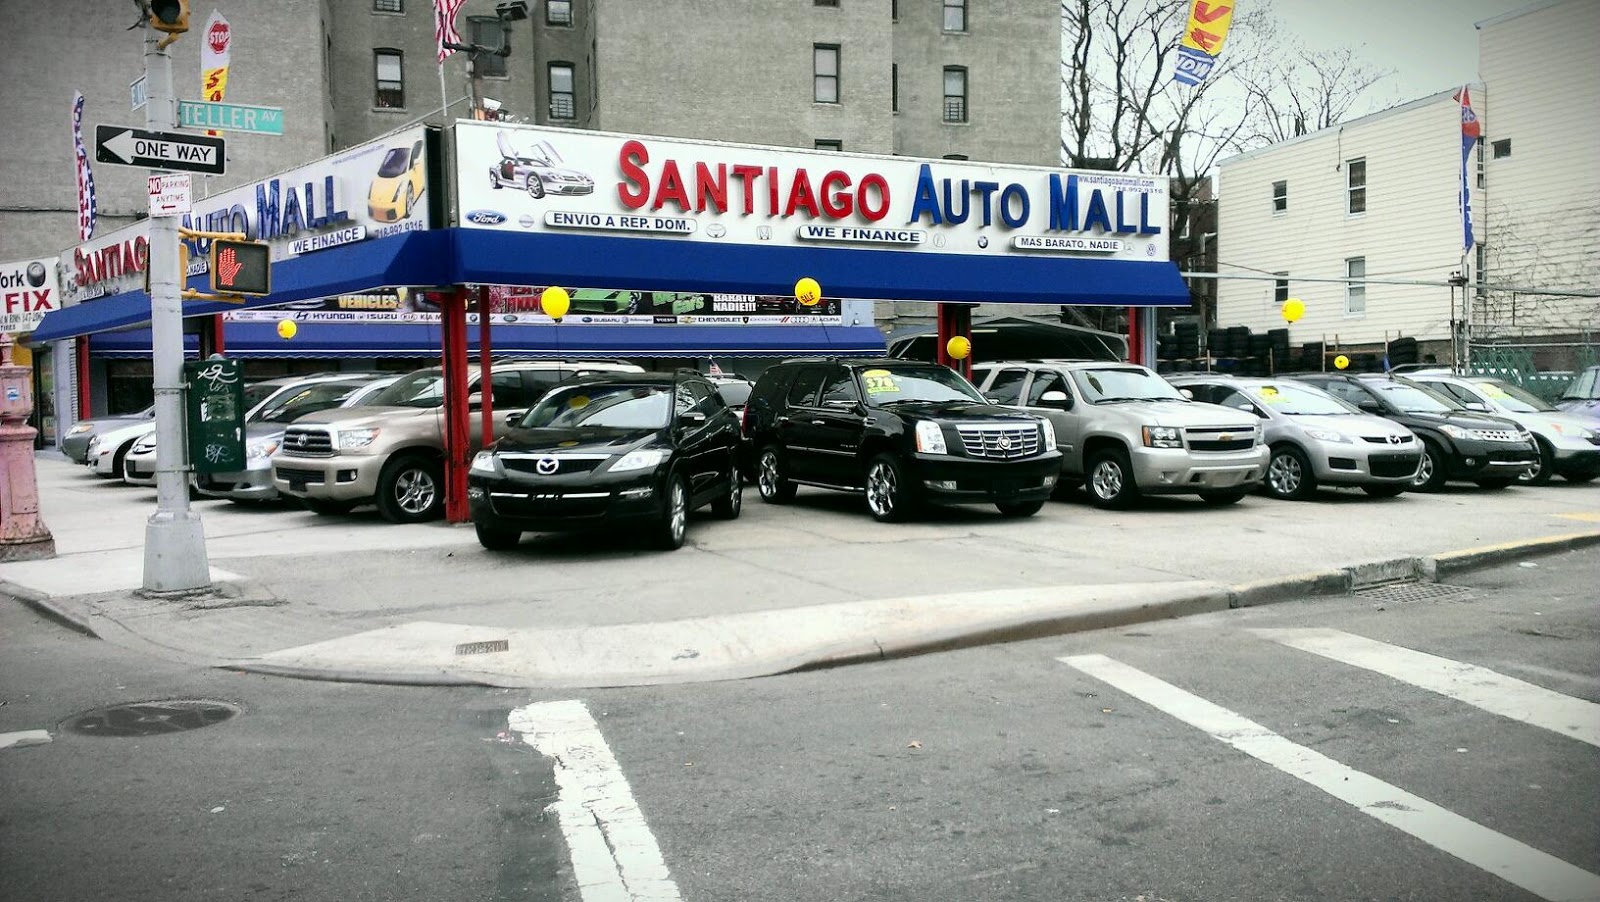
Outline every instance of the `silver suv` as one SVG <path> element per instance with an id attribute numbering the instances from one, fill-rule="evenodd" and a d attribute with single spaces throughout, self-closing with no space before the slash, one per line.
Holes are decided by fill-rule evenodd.
<path id="1" fill-rule="evenodd" d="M 412 372 L 399 379 L 361 407 L 327 410 L 300 418 L 286 428 L 282 445 L 271 457 L 273 482 L 279 492 L 299 498 L 310 510 L 326 514 L 347 512 L 359 503 L 374 502 L 383 516 L 393 522 L 419 522 L 439 517 L 443 506 L 443 371 L 437 367 Z M 504 421 L 520 416 L 551 387 L 568 377 L 607 372 L 644 372 L 636 365 L 612 362 L 508 361 L 492 365 L 492 411 Z M 481 401 L 481 373 L 477 366 L 468 367 L 469 403 L 476 409 Z M 481 430 L 471 429 L 472 451 L 481 447 Z"/>
<path id="2" fill-rule="evenodd" d="M 1052 422 L 1062 456 L 1062 482 L 1083 482 L 1092 503 L 1103 508 L 1124 508 L 1146 494 L 1196 494 L 1211 504 L 1232 504 L 1262 481 L 1269 457 L 1257 419 L 1234 410 L 1189 400 L 1153 371 L 1135 364 L 1100 361 L 1026 361 L 975 365 L 974 380 L 992 402 L 1020 408 Z"/>

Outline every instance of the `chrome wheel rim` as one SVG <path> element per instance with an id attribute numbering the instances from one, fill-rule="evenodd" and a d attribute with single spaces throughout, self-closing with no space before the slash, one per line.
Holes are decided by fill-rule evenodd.
<path id="1" fill-rule="evenodd" d="M 526 183 L 526 188 L 527 192 L 531 198 L 538 199 L 543 197 L 544 191 L 542 184 L 536 176 L 530 176 Z"/>
<path id="2" fill-rule="evenodd" d="M 1291 495 L 1299 491 L 1303 481 L 1303 474 L 1298 460 L 1288 454 L 1274 456 L 1269 466 L 1268 480 L 1269 486 L 1274 493 L 1280 495 Z"/>
<path id="3" fill-rule="evenodd" d="M 431 507 L 437 494 L 437 488 L 431 475 L 420 469 L 411 469 L 401 473 L 395 482 L 395 495 L 398 506 L 407 513 L 414 515 L 423 513 Z"/>
<path id="4" fill-rule="evenodd" d="M 1435 464 L 1432 454 L 1425 451 L 1419 464 L 1419 469 L 1413 484 L 1417 486 L 1425 486 L 1431 479 L 1435 470 Z"/>
<path id="5" fill-rule="evenodd" d="M 728 501 L 730 509 L 732 513 L 738 513 L 742 505 L 742 483 L 737 470 L 730 475 L 730 482 L 731 486 Z"/>
<path id="6" fill-rule="evenodd" d="M 773 452 L 769 451 L 763 454 L 760 461 L 758 484 L 762 496 L 769 498 L 776 495 L 779 483 L 779 479 L 777 455 Z"/>
<path id="7" fill-rule="evenodd" d="M 1109 500 L 1116 497 L 1121 491 L 1123 487 L 1123 475 L 1119 465 L 1115 462 L 1110 460 L 1103 460 L 1096 465 L 1091 483 L 1097 496 L 1103 500 Z"/>
<path id="8" fill-rule="evenodd" d="M 1534 462 L 1518 475 L 1518 482 L 1531 482 L 1537 479 L 1541 474 L 1543 467 L 1542 459 L 1543 455 L 1540 453 L 1535 456 Z"/>
<path id="9" fill-rule="evenodd" d="M 685 534 L 686 524 L 687 508 L 684 488 L 681 482 L 677 482 L 673 486 L 670 499 L 669 522 L 669 528 L 674 542 L 680 542 Z"/>
<path id="10" fill-rule="evenodd" d="M 866 500 L 871 511 L 877 516 L 887 516 L 893 513 L 896 501 L 898 486 L 893 468 L 883 461 L 873 465 L 868 475 L 866 490 Z"/>

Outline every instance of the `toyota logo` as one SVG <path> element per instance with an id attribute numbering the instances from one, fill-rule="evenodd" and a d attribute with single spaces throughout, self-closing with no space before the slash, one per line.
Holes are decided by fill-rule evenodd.
<path id="1" fill-rule="evenodd" d="M 559 467 L 559 461 L 554 458 L 546 457 L 538 460 L 536 464 L 536 471 L 542 475 L 550 475 L 556 473 Z"/>

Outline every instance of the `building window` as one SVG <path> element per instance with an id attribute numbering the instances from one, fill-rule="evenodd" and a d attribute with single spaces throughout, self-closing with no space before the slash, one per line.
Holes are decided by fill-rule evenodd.
<path id="1" fill-rule="evenodd" d="M 374 0 L 373 9 L 376 12 L 400 14 L 404 14 L 403 4 L 403 0 Z"/>
<path id="2" fill-rule="evenodd" d="M 1474 269 L 1473 273 L 1475 286 L 1475 293 L 1477 297 L 1482 298 L 1487 297 L 1487 264 L 1486 246 L 1481 242 L 1475 244 Z"/>
<path id="3" fill-rule="evenodd" d="M 1273 296 L 1274 305 L 1280 305 L 1289 299 L 1289 281 L 1288 277 L 1289 273 L 1284 271 L 1274 273 L 1275 278 Z"/>
<path id="4" fill-rule="evenodd" d="M 1512 151 L 1512 144 L 1511 139 L 1503 139 L 1492 142 L 1493 159 L 1499 159 L 1509 157 Z"/>
<path id="5" fill-rule="evenodd" d="M 820 7 L 833 7 L 837 8 L 839 4 L 838 0 L 814 0 L 814 5 Z"/>
<path id="6" fill-rule="evenodd" d="M 840 102 L 839 80 L 840 58 L 840 49 L 838 45 L 815 44 L 814 49 L 814 102 L 835 104 Z"/>
<path id="7" fill-rule="evenodd" d="M 1476 186 L 1481 189 L 1486 187 L 1486 142 L 1481 139 L 1477 143 L 1475 157 L 1476 155 Z"/>
<path id="8" fill-rule="evenodd" d="M 946 67 L 943 72 L 944 95 L 943 108 L 943 121 L 947 123 L 963 123 L 968 121 L 967 84 L 967 69 L 963 67 Z"/>
<path id="9" fill-rule="evenodd" d="M 1345 296 L 1345 315 L 1350 316 L 1364 315 L 1366 309 L 1365 290 L 1365 257 L 1347 258 L 1345 262 L 1347 280 Z"/>
<path id="10" fill-rule="evenodd" d="M 898 21 L 898 0 L 891 0 L 891 21 Z"/>
<path id="11" fill-rule="evenodd" d="M 891 108 L 892 112 L 899 112 L 898 70 L 897 64 L 891 64 Z"/>
<path id="12" fill-rule="evenodd" d="M 1272 183 L 1272 200 L 1274 213 L 1282 213 L 1286 211 L 1287 207 L 1287 181 L 1277 181 Z"/>
<path id="13" fill-rule="evenodd" d="M 399 50 L 384 48 L 374 50 L 375 68 L 375 95 L 374 106 L 383 109 L 405 109 L 403 66 L 403 54 Z"/>
<path id="14" fill-rule="evenodd" d="M 471 44 L 492 49 L 500 49 L 505 39 L 505 34 L 498 19 L 490 17 L 474 16 L 469 19 L 471 30 Z M 477 53 L 471 65 L 480 68 L 477 73 L 484 77 L 504 78 L 508 76 L 507 65 L 507 58 L 490 53 Z"/>
<path id="15" fill-rule="evenodd" d="M 1358 215 L 1365 213 L 1366 185 L 1366 170 L 1364 157 L 1346 162 L 1347 182 L 1347 215 Z"/>
<path id="16" fill-rule="evenodd" d="M 814 148 L 818 150 L 833 151 L 842 151 L 842 141 L 837 139 L 816 139 L 814 142 Z"/>
<path id="17" fill-rule="evenodd" d="M 570 120 L 576 118 L 576 112 L 573 65 L 565 62 L 551 62 L 548 67 L 549 100 L 550 118 L 556 120 Z"/>
<path id="18" fill-rule="evenodd" d="M 966 0 L 943 0 L 943 30 L 949 32 L 967 32 L 967 7 Z"/>
<path id="19" fill-rule="evenodd" d="M 943 155 L 943 159 L 958 161 L 966 161 L 970 158 L 966 154 L 954 153 Z"/>
<path id="20" fill-rule="evenodd" d="M 545 7 L 545 17 L 547 25 L 564 27 L 572 25 L 572 5 L 571 0 L 546 0 Z"/>

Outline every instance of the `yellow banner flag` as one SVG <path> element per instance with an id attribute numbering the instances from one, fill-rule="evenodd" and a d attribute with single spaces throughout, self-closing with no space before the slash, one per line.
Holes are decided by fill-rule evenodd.
<path id="1" fill-rule="evenodd" d="M 231 52 L 232 26 L 218 11 L 213 10 L 205 28 L 201 50 L 202 86 L 202 100 L 219 103 L 225 96 Z M 218 136 L 218 131 L 208 130 L 207 135 Z"/>
<path id="2" fill-rule="evenodd" d="M 1230 25 L 1234 6 L 1233 0 L 1194 0 L 1181 45 L 1202 52 L 1214 58 L 1220 54 Z"/>

